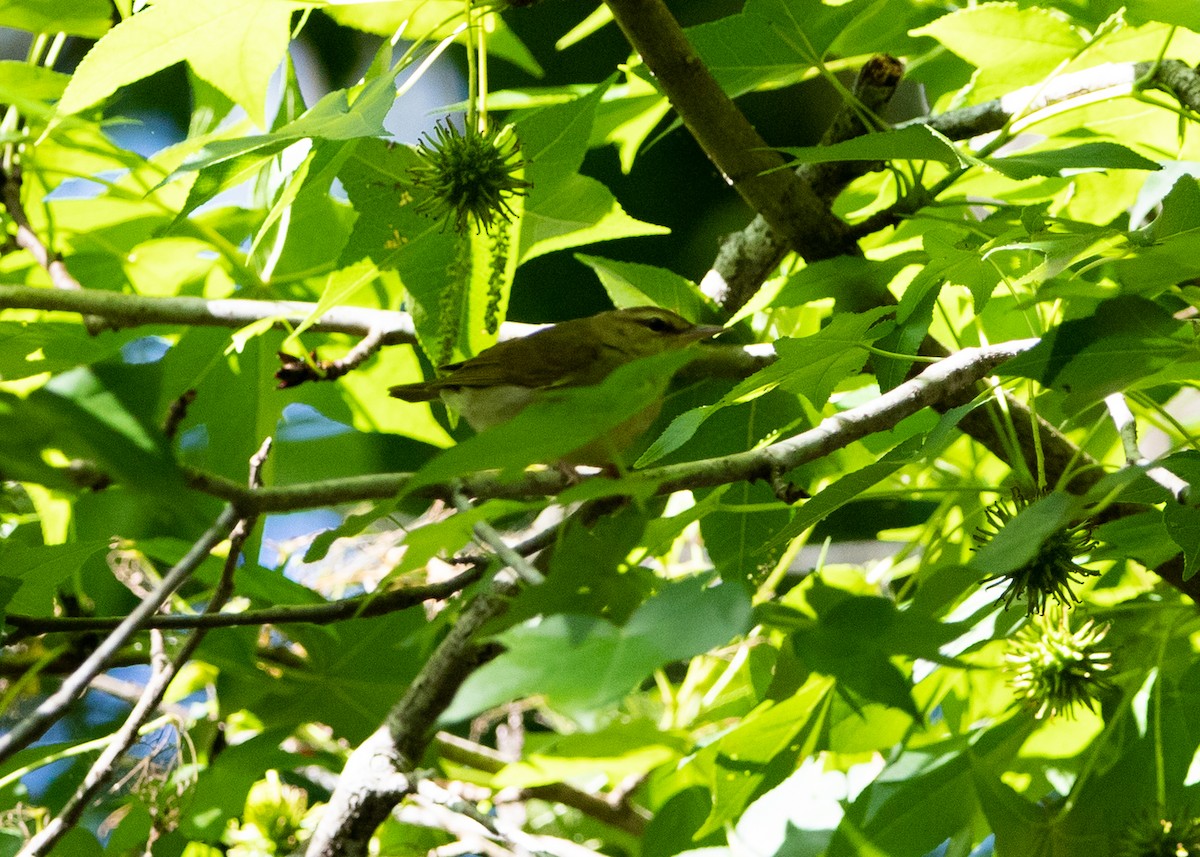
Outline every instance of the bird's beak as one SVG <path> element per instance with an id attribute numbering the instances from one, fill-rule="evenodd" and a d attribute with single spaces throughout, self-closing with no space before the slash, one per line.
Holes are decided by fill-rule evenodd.
<path id="1" fill-rule="evenodd" d="M 725 331 L 726 328 L 716 325 L 697 325 L 692 330 L 683 335 L 688 339 L 694 341 L 700 341 L 709 339 Z"/>

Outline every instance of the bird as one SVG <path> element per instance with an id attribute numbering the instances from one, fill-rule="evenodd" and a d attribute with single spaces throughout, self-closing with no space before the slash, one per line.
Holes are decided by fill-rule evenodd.
<path id="1" fill-rule="evenodd" d="M 441 399 L 448 407 L 459 413 L 476 432 L 483 432 L 511 418 L 552 391 L 599 384 L 617 368 L 638 359 L 683 348 L 721 333 L 723 327 L 694 324 L 672 311 L 650 305 L 605 311 L 588 317 L 562 322 L 525 337 L 501 342 L 466 360 L 443 366 L 435 379 L 389 387 L 389 395 L 411 403 Z M 656 418 L 662 406 L 661 399 L 591 443 L 569 454 L 561 464 L 611 464 Z"/>

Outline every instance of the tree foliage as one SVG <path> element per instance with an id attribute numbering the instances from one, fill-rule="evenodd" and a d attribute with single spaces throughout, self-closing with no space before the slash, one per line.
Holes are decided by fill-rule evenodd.
<path id="1" fill-rule="evenodd" d="M 606 0 L 605 5 L 427 2 L 15 0 L 0 7 L 0 24 L 33 34 L 27 61 L 0 61 L 0 198 L 7 241 L 0 256 L 0 608 L 3 620 L 0 851 L 5 854 L 328 855 L 448 853 L 902 855 L 1158 855 L 1200 850 L 1200 654 L 1197 412 L 1200 162 L 1200 14 L 1188 3 L 749 0 L 679 24 L 661 0 Z M 438 404 L 400 402 L 385 393 L 546 320 L 591 314 L 599 294 L 618 308 L 654 304 L 727 329 L 717 345 L 630 367 L 476 436 Z M 663 415 L 621 467 L 599 473 L 541 466 L 665 394 Z M 461 63 L 469 91 L 421 141 L 398 143 L 389 130 L 437 59 Z M 127 142 L 129 92 L 186 83 L 186 129 L 147 153 Z M 371 47 L 348 86 L 306 96 L 291 48 L 335 37 Z M 725 179 L 702 207 L 675 176 L 639 167 L 682 139 L 684 156 Z M 663 198 L 681 242 L 623 197 Z M 788 119 L 765 141 L 743 111 Z M 590 51 L 592 77 L 558 61 Z"/>

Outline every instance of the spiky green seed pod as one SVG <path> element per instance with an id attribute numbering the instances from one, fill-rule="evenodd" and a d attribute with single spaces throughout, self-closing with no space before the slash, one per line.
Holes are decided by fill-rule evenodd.
<path id="1" fill-rule="evenodd" d="M 1146 814 L 1134 821 L 1116 843 L 1113 851 L 1114 857 L 1193 857 L 1200 854 L 1200 820 L 1192 812 L 1163 818 L 1164 812 L 1160 809 Z"/>
<path id="2" fill-rule="evenodd" d="M 1109 629 L 1109 625 L 1098 626 L 1091 619 L 1075 631 L 1071 631 L 1065 610 L 1061 608 L 1047 616 L 1036 618 L 1018 632 L 1010 642 L 1005 665 L 1011 673 L 1011 684 L 1037 718 L 1067 714 L 1078 704 L 1093 710 L 1099 696 L 1112 688 L 1105 675 L 1112 669 L 1112 653 L 1100 647 Z"/>
<path id="3" fill-rule="evenodd" d="M 438 122 L 432 135 L 426 134 L 416 148 L 422 164 L 411 169 L 410 174 L 415 185 L 429 192 L 429 196 L 417 205 L 417 211 L 453 225 L 457 233 L 464 234 L 470 224 L 488 233 L 497 220 L 510 221 L 515 214 L 509 203 L 513 197 L 526 194 L 531 184 L 520 177 L 523 167 L 518 142 L 510 127 L 494 132 L 481 133 L 473 129 L 460 131 L 447 122 Z"/>
<path id="4" fill-rule="evenodd" d="M 999 599 L 1008 610 L 1019 596 L 1025 600 L 1029 614 L 1043 614 L 1051 602 L 1069 606 L 1080 601 L 1072 587 L 1081 584 L 1086 578 L 1098 576 L 1100 572 L 1079 565 L 1075 559 L 1095 548 L 1088 524 L 1084 522 L 1052 532 L 1043 542 L 1035 556 L 1019 568 L 984 579 L 981 584 L 1005 587 Z M 1001 500 L 985 510 L 987 525 L 976 530 L 975 539 L 982 544 L 991 540 L 1023 509 L 1034 502 L 1015 488 L 1011 505 Z"/>

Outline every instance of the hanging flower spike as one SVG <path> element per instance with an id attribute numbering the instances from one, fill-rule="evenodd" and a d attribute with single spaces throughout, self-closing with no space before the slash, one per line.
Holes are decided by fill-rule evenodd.
<path id="1" fill-rule="evenodd" d="M 453 223 L 456 231 L 463 235 L 471 222 L 484 232 L 490 232 L 496 220 L 511 221 L 514 213 L 508 201 L 515 196 L 526 194 L 531 184 L 518 176 L 525 163 L 520 157 L 519 144 L 510 126 L 495 132 L 482 133 L 472 129 L 461 132 L 448 122 L 438 122 L 432 135 L 426 134 L 416 149 L 422 164 L 409 170 L 413 183 L 429 192 L 430 196 L 418 204 L 416 211 L 444 221 L 444 225 Z"/>
<path id="2" fill-rule="evenodd" d="M 983 579 L 980 584 L 992 586 L 1007 586 L 999 599 L 1008 610 L 1019 596 L 1025 597 L 1029 614 L 1042 614 L 1052 601 L 1068 607 L 1079 601 L 1071 586 L 1083 583 L 1086 578 L 1098 576 L 1100 572 L 1077 565 L 1075 558 L 1096 548 L 1090 536 L 1090 526 L 1085 522 L 1056 531 L 1046 538 L 1033 558 L 1019 568 Z M 1012 508 L 1002 500 L 985 509 L 987 525 L 976 530 L 975 536 L 980 545 L 988 542 L 1023 509 L 1033 503 L 1018 489 L 1014 489 Z"/>
<path id="3" fill-rule="evenodd" d="M 1005 658 L 1007 668 L 1012 674 L 1011 683 L 1016 691 L 1033 710 L 1037 719 L 1069 713 L 1079 703 L 1093 711 L 1099 695 L 1113 688 L 1104 676 L 1112 667 L 1112 653 L 1099 648 L 1109 630 L 1110 625 L 1096 626 L 1094 620 L 1089 620 L 1075 632 L 1071 631 L 1065 608 L 1060 607 L 1049 615 L 1035 618 L 1012 638 Z"/>

